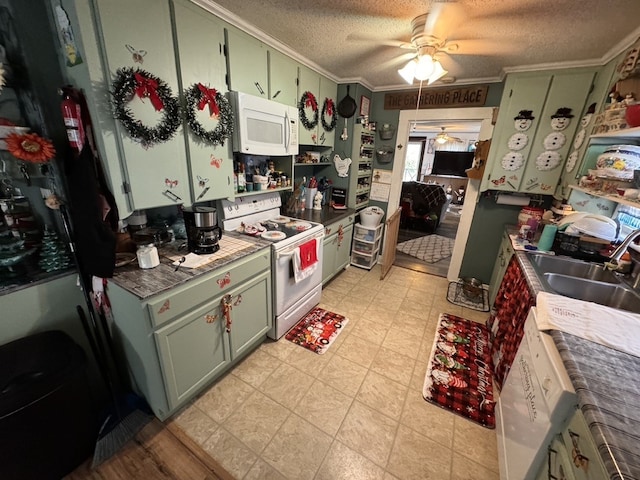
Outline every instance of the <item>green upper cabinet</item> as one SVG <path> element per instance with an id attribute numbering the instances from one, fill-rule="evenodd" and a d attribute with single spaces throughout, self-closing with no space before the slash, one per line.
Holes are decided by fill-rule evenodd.
<path id="1" fill-rule="evenodd" d="M 178 82 L 173 41 L 169 1 L 140 0 L 133 2 L 125 0 L 95 0 L 96 14 L 101 26 L 103 59 L 106 71 L 110 72 L 109 84 L 103 87 L 111 91 L 115 72 L 122 67 L 140 68 L 157 77 L 170 88 L 174 96 L 178 96 Z M 110 133 L 119 137 L 118 152 L 109 152 L 118 155 L 134 208 L 140 209 L 184 203 L 190 196 L 185 147 L 180 128 L 170 140 L 146 148 L 128 135 L 120 122 L 116 122 L 116 131 Z M 135 97 L 126 104 L 134 118 L 150 128 L 156 128 L 162 120 L 164 110 L 156 111 L 149 100 Z M 109 159 L 111 169 L 118 160 Z M 114 186 L 114 190 L 118 192 L 119 186 Z M 94 123 L 98 124 L 99 120 L 95 118 Z"/>
<path id="2" fill-rule="evenodd" d="M 512 74 L 506 82 L 488 162 L 490 174 L 483 179 L 482 190 L 492 189 L 533 194 L 553 194 L 560 180 L 583 109 L 594 79 L 595 70 L 582 70 L 542 74 Z"/>
<path id="3" fill-rule="evenodd" d="M 320 118 L 318 128 L 318 144 L 322 146 L 331 147 L 335 146 L 335 133 L 337 129 L 337 125 L 338 115 L 336 110 L 337 106 L 337 84 L 324 76 L 320 76 L 320 82 L 318 104 Z M 331 100 L 332 108 L 332 115 L 329 115 L 329 100 Z M 332 128 L 332 121 L 335 117 L 335 127 L 329 131 L 326 127 Z M 323 109 L 325 112 L 323 117 Z"/>
<path id="4" fill-rule="evenodd" d="M 507 78 L 491 145 L 488 163 L 490 170 L 490 175 L 484 177 L 488 184 L 483 184 L 483 190 L 490 189 L 495 190 L 518 191 L 523 177 L 525 161 L 528 157 L 532 147 L 535 134 L 541 119 L 541 111 L 552 79 L 552 75 L 540 75 L 521 77 L 512 75 Z"/>
<path id="5" fill-rule="evenodd" d="M 315 124 L 309 129 L 303 125 L 302 118 L 299 127 L 299 145 L 318 145 L 318 127 L 320 123 L 320 114 L 322 107 L 322 101 L 320 98 L 320 75 L 313 70 L 300 64 L 298 71 L 298 102 L 302 101 L 302 97 L 307 91 L 314 96 L 316 103 L 317 117 L 311 106 L 306 106 L 304 110 L 306 119 L 309 124 Z"/>
<path id="6" fill-rule="evenodd" d="M 589 93 L 594 77 L 594 71 L 559 75 L 554 75 L 540 119 L 539 125 L 525 170 L 523 182 L 520 186 L 520 190 L 532 194 L 553 194 L 560 180 L 576 131 L 580 125 L 580 116 Z"/>
<path id="7" fill-rule="evenodd" d="M 291 106 L 297 106 L 297 90 L 298 64 L 294 60 L 278 51 L 271 49 L 268 51 L 269 93 L 270 99 L 283 104 Z"/>
<path id="8" fill-rule="evenodd" d="M 222 22 L 212 15 L 187 0 L 174 0 L 177 54 L 183 94 L 201 84 L 207 88 L 214 89 L 223 96 L 227 90 L 225 81 L 226 67 L 223 53 L 224 39 L 224 28 Z M 185 140 L 189 161 L 189 170 L 193 202 L 212 200 L 223 197 L 233 196 L 234 192 L 232 179 L 233 173 L 231 138 L 226 139 L 223 146 L 204 143 L 186 126 Z M 219 121 L 211 118 L 208 104 L 201 110 L 195 105 L 196 119 L 207 132 L 215 131 Z"/>
<path id="9" fill-rule="evenodd" d="M 269 91 L 268 70 L 268 50 L 264 44 L 255 38 L 232 26 L 226 25 L 226 32 L 227 62 L 229 76 L 228 83 L 230 90 L 242 92 L 261 97 L 268 98 Z"/>

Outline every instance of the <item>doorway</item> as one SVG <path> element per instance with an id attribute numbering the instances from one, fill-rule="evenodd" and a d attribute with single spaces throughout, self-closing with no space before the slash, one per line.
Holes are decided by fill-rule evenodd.
<path id="1" fill-rule="evenodd" d="M 397 142 L 393 164 L 391 188 L 389 195 L 389 205 L 401 205 L 401 194 L 407 151 L 406 147 L 409 142 L 413 125 L 421 122 L 427 124 L 438 124 L 438 130 L 444 124 L 459 122 L 470 122 L 479 124 L 477 139 L 482 140 L 491 138 L 493 130 L 491 123 L 493 111 L 492 107 L 472 108 L 429 109 L 401 111 L 399 116 Z M 453 218 L 457 224 L 453 252 L 446 267 L 446 277 L 451 281 L 457 281 L 468 238 L 468 233 L 479 195 L 480 180 L 468 179 L 464 194 L 464 201 L 457 213 L 460 215 Z M 390 245 L 385 240 L 385 248 L 396 248 L 396 245 Z"/>

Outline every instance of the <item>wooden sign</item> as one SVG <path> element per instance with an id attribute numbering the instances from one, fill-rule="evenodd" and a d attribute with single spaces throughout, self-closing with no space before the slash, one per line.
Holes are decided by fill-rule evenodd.
<path id="1" fill-rule="evenodd" d="M 474 85 L 476 86 L 448 88 L 432 89 L 423 90 L 420 95 L 420 100 L 419 109 L 451 107 L 476 107 L 485 105 L 488 89 L 488 85 Z M 418 90 L 413 91 L 407 91 L 385 94 L 384 101 L 384 110 L 405 110 L 416 109 Z"/>

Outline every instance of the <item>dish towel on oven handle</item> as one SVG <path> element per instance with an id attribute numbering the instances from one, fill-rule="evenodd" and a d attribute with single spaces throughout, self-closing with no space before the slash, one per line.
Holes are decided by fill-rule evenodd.
<path id="1" fill-rule="evenodd" d="M 318 249 L 319 243 L 316 239 L 312 239 L 294 249 L 293 260 L 294 281 L 297 283 L 301 281 L 313 274 L 318 267 Z"/>

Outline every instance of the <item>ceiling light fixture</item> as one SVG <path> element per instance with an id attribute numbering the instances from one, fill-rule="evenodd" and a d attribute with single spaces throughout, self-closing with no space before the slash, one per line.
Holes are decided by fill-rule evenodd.
<path id="1" fill-rule="evenodd" d="M 435 47 L 426 46 L 420 48 L 416 57 L 408 62 L 403 68 L 397 71 L 408 84 L 413 84 L 414 80 L 427 81 L 428 86 L 444 76 L 448 73 L 442 66 L 438 60 L 434 60 L 434 55 L 436 51 Z"/>
<path id="2" fill-rule="evenodd" d="M 441 132 L 437 134 L 435 139 L 436 143 L 441 144 L 441 145 L 447 143 L 449 139 L 449 137 L 445 132 L 445 128 L 441 126 Z"/>

